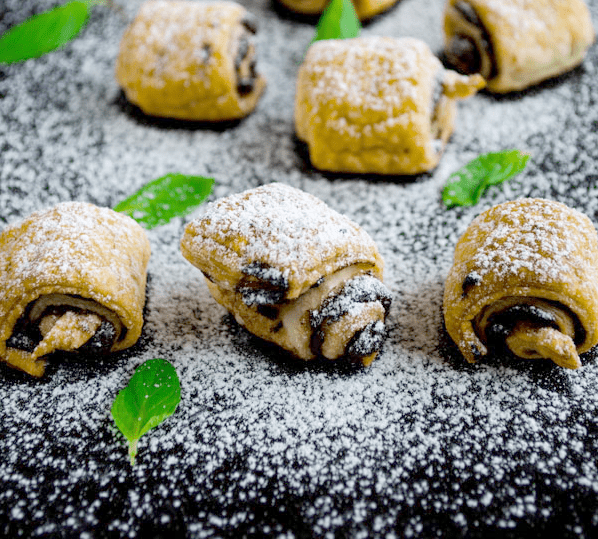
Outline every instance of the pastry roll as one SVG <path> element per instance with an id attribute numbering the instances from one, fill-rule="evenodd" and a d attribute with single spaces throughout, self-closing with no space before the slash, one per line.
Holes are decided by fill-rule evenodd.
<path id="1" fill-rule="evenodd" d="M 181 242 L 183 256 L 203 272 L 209 289 L 215 299 L 232 313 L 240 324 L 257 336 L 280 346 L 299 358 L 306 360 L 323 357 L 333 360 L 343 357 L 369 365 L 380 350 L 385 334 L 384 322 L 390 306 L 391 296 L 382 282 L 383 261 L 372 238 L 355 223 L 334 211 L 317 198 L 289 186 L 274 183 L 222 199 L 210 205 L 203 217 L 188 224 Z"/>
<path id="2" fill-rule="evenodd" d="M 588 8 L 582 0 L 447 0 L 444 19 L 445 53 L 447 58 L 460 72 L 468 74 L 479 73 L 486 79 L 488 89 L 493 92 L 502 93 L 519 90 L 565 72 L 581 63 L 595 36 Z"/>
<path id="3" fill-rule="evenodd" d="M 472 222 L 456 245 L 453 265 L 447 277 L 444 296 L 444 318 L 447 331 L 468 361 L 473 362 L 491 351 L 498 353 L 508 350 L 521 358 L 547 358 L 561 366 L 574 369 L 580 366 L 579 354 L 593 347 L 598 341 L 598 236 L 592 223 L 585 215 L 560 203 L 541 199 L 520 199 L 495 206 L 481 214 Z"/>
<path id="4" fill-rule="evenodd" d="M 359 19 L 364 20 L 371 18 L 393 6 L 398 0 L 352 0 L 355 11 Z M 328 4 L 330 0 L 279 0 L 285 7 L 297 13 L 308 15 L 314 15 L 322 13 Z"/>
<path id="5" fill-rule="evenodd" d="M 434 169 L 454 128 L 456 109 L 455 100 L 468 97 L 485 85 L 481 75 L 464 76 L 445 69 L 423 41 L 411 38 L 370 37 L 341 40 L 326 40 L 315 42 L 309 49 L 305 59 L 299 70 L 295 103 L 295 127 L 298 138 L 306 142 L 312 164 L 319 169 L 337 172 L 392 174 L 415 174 Z"/>
<path id="6" fill-rule="evenodd" d="M 242 118 L 252 111 L 265 87 L 265 80 L 256 72 L 256 53 L 254 39 L 257 27 L 255 18 L 241 6 L 232 2 L 199 3 L 185 0 L 175 1 L 156 0 L 144 3 L 133 22 L 124 33 L 116 65 L 116 77 L 128 100 L 138 106 L 148 115 L 198 121 L 218 121 Z"/>
<path id="7" fill-rule="evenodd" d="M 150 254 L 150 246 L 145 232 L 133 219 L 109 209 L 82 202 L 67 202 L 50 209 L 34 213 L 19 224 L 9 226 L 0 233 L 0 358 L 12 366 L 39 378 L 44 372 L 47 356 L 55 351 L 76 351 L 97 354 L 125 349 L 135 343 L 140 335 L 143 322 L 142 313 L 145 299 L 146 269 Z"/>

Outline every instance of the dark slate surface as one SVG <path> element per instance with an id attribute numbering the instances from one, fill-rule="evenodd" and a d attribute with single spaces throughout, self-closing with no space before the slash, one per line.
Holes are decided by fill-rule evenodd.
<path id="1" fill-rule="evenodd" d="M 295 73 L 313 33 L 313 22 L 288 15 L 265 0 L 242 1 L 260 19 L 259 66 L 269 85 L 255 113 L 241 122 L 215 127 L 147 118 L 124 100 L 114 80 L 113 69 L 121 34 L 140 2 L 128 1 L 123 15 L 98 6 L 81 36 L 59 52 L 18 65 L 0 67 L 0 220 L 3 225 L 63 200 L 85 200 L 110 207 L 148 181 L 173 171 L 213 176 L 218 183 L 213 198 L 276 180 L 307 190 L 360 223 L 375 238 L 386 261 L 385 281 L 395 297 L 388 320 L 388 339 L 381 355 L 368 370 L 324 363 L 302 364 L 263 344 L 239 327 L 210 297 L 199 273 L 184 260 L 177 249 L 184 223 L 181 218 L 149 233 L 153 249 L 143 337 L 135 347 L 117 356 L 95 360 L 55 358 L 40 381 L 0 365 L 0 535 L 8 537 L 372 537 L 536 537 L 551 531 L 562 537 L 594 537 L 598 530 L 598 420 L 598 366 L 595 350 L 585 355 L 581 370 L 570 373 L 542 362 L 518 362 L 503 357 L 467 366 L 443 329 L 441 311 L 443 283 L 456 240 L 476 214 L 496 203 L 523 196 L 541 196 L 573 205 L 598 223 L 598 50 L 594 45 L 583 65 L 569 74 L 513 96 L 496 97 L 483 93 L 460 105 L 456 131 L 437 170 L 414 178 L 382 178 L 328 175 L 313 170 L 294 136 L 292 116 Z M 141 440 L 136 467 L 129 467 L 124 440 L 110 420 L 110 405 L 137 365 L 153 357 L 166 357 L 178 368 L 184 398 L 176 414 Z M 481 152 L 515 147 L 533 155 L 525 172 L 507 184 L 492 188 L 475 208 L 444 209 L 439 196 L 448 174 Z M 364 35 L 420 36 L 440 53 L 442 0 L 406 0 L 365 27 Z M 39 0 L 4 0 L 0 6 L 0 31 L 53 4 Z M 598 24 L 598 2 L 590 1 L 594 25 Z"/>

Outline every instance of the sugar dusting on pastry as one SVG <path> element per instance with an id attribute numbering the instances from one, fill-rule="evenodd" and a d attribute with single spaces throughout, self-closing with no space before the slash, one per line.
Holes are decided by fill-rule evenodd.
<path id="1" fill-rule="evenodd" d="M 568 208 L 555 204 L 547 206 L 544 201 L 532 202 L 520 207 L 504 207 L 503 216 L 496 216 L 500 223 L 499 227 L 489 221 L 481 224 L 481 229 L 488 233 L 474 255 L 475 265 L 480 268 L 476 271 L 482 275 L 490 271 L 503 278 L 510 274 L 516 274 L 523 270 L 533 273 L 540 280 L 557 279 L 569 263 L 573 252 L 570 240 L 571 231 L 579 231 L 584 235 L 586 243 L 592 241 L 586 230 L 587 218 Z M 492 255 L 487 254 L 490 246 Z M 587 260 L 586 264 L 594 261 Z"/>
<path id="2" fill-rule="evenodd" d="M 38 213 L 26 216 L 30 223 L 26 229 L 32 232 L 30 236 L 22 236 L 15 230 L 20 223 L 15 224 L 12 229 L 5 229 L 2 233 L 13 236 L 6 245 L 11 254 L 15 253 L 15 257 L 11 259 L 15 273 L 22 275 L 24 279 L 33 279 L 50 274 L 56 274 L 56 279 L 75 272 L 85 274 L 91 266 L 91 260 L 80 255 L 89 252 L 90 248 L 100 238 L 94 237 L 99 234 L 114 237 L 114 243 L 107 245 L 107 250 L 102 252 L 104 259 L 100 262 L 116 273 L 116 281 L 121 287 L 128 283 L 125 276 L 126 264 L 110 264 L 111 261 L 119 261 L 119 251 L 117 246 L 127 241 L 130 236 L 131 224 L 136 229 L 138 225 L 125 215 L 117 214 L 106 208 L 92 208 L 86 203 L 62 203 L 54 208 L 42 210 Z M 140 267 L 132 266 L 138 275 L 142 271 Z M 73 234 L 62 234 L 65 230 L 72 230 Z"/>
<path id="3" fill-rule="evenodd" d="M 425 43 L 414 39 L 406 41 L 406 53 L 397 58 L 397 46 L 396 41 L 377 36 L 364 43 L 360 40 L 352 40 L 347 50 L 347 42 L 341 40 L 317 42 L 310 50 L 314 65 L 313 70 L 320 75 L 320 81 L 314 92 L 314 97 L 324 96 L 341 101 L 347 101 L 354 106 L 366 106 L 392 113 L 394 106 L 402 107 L 401 95 L 414 97 L 417 92 L 414 79 L 418 68 L 418 57 L 428 51 Z M 368 62 L 368 58 L 377 62 L 366 78 L 362 78 L 364 62 Z M 337 65 L 339 53 L 342 53 L 342 65 L 347 71 L 347 77 L 342 76 Z M 438 60 L 432 67 L 438 69 L 441 65 Z M 386 99 L 380 100 L 382 94 Z"/>
<path id="4" fill-rule="evenodd" d="M 235 316 L 236 320 L 255 335 L 278 345 L 298 358 L 309 361 L 322 356 L 332 360 L 343 358 L 369 365 L 380 349 L 384 334 L 376 323 L 383 322 L 389 311 L 391 294 L 382 283 L 383 261 L 374 242 L 365 230 L 312 195 L 284 184 L 273 183 L 224 198 L 208 206 L 203 216 L 187 225 L 181 241 L 182 255 L 205 274 L 210 291 L 216 300 Z"/>
<path id="5" fill-rule="evenodd" d="M 590 537 L 596 525 L 598 366 L 594 351 L 584 357 L 578 371 L 509 362 L 468 366 L 442 330 L 442 292 L 455 244 L 475 216 L 495 204 L 525 196 L 550 198 L 580 209 L 598 225 L 596 104 L 598 100 L 598 48 L 591 48 L 582 69 L 560 82 L 511 99 L 477 95 L 460 109 L 455 132 L 436 171 L 407 181 L 371 181 L 367 178 L 328 178 L 305 166 L 293 143 L 293 80 L 314 26 L 280 18 L 267 2 L 251 2 L 263 28 L 259 36 L 260 64 L 271 84 L 258 111 L 241 124 L 225 131 L 191 130 L 140 121 L 118 108 L 113 68 L 124 23 L 109 10 L 96 8 L 87 29 L 67 49 L 18 66 L 2 66 L 0 80 L 0 226 L 65 200 L 87 200 L 110 208 L 148 181 L 173 171 L 216 177 L 215 199 L 278 180 L 311 193 L 364 228 L 379 246 L 385 261 L 385 281 L 394 296 L 384 350 L 369 369 L 346 373 L 329 362 L 316 366 L 284 362 L 242 329 L 212 300 L 200 274 L 181 257 L 178 244 L 185 223 L 180 219 L 148 232 L 152 245 L 146 323 L 141 342 L 130 354 L 88 365 L 77 361 L 55 365 L 41 383 L 26 380 L 7 369 L 0 369 L 0 536 L 134 537 L 158 533 L 168 537 L 278 536 L 413 537 L 448 536 L 461 537 L 520 536 L 553 528 L 567 537 Z M 138 461 L 132 470 L 126 458 L 126 444 L 113 427 L 108 409 L 139 363 L 160 356 L 174 363 L 182 383 L 182 402 L 176 413 L 140 441 Z M 491 188 L 476 207 L 445 210 L 439 194 L 447 177 L 479 153 L 517 147 L 533 155 L 524 173 L 504 184 Z M 397 7 L 363 29 L 364 34 L 422 37 L 436 53 L 442 49 L 441 23 L 444 0 L 401 0 Z M 40 9 L 38 0 L 6 0 L 2 29 Z M 140 1 L 120 2 L 132 19 Z M 598 22 L 598 2 L 590 1 L 593 20 Z M 202 215 L 202 206 L 188 220 Z"/>
<path id="6" fill-rule="evenodd" d="M 532 0 L 490 0 L 486 2 L 487 8 L 496 13 L 520 35 L 530 32 L 547 32 L 551 26 L 559 25 L 556 17 L 556 11 L 551 9 L 550 2 L 539 2 Z"/>
<path id="7" fill-rule="evenodd" d="M 304 271 L 313 265 L 329 260 L 331 265 L 326 271 L 332 270 L 332 263 L 337 264 L 337 254 L 347 263 L 366 258 L 376 250 L 373 241 L 366 232 L 348 218 L 329 209 L 322 201 L 307 193 L 301 193 L 285 184 L 276 183 L 251 194 L 251 200 L 246 202 L 246 193 L 241 193 L 209 205 L 201 221 L 189 223 L 189 233 L 197 235 L 190 243 L 205 241 L 218 252 L 226 264 L 238 271 L 254 261 L 259 261 L 282 269 L 287 278 L 293 278 L 298 271 Z M 237 245 L 234 240 L 237 235 L 248 239 L 243 244 Z M 344 252 L 339 246 L 345 246 Z"/>
<path id="8" fill-rule="evenodd" d="M 589 218 L 564 204 L 549 200 L 523 198 L 492 207 L 473 221 L 456 245 L 453 265 L 446 279 L 443 310 L 446 329 L 468 361 L 474 362 L 488 353 L 501 354 L 504 346 L 519 357 L 527 359 L 536 358 L 550 359 L 560 366 L 575 369 L 581 365 L 578 355 L 598 344 L 598 234 Z"/>
<path id="9" fill-rule="evenodd" d="M 445 69 L 426 43 L 419 39 L 368 36 L 351 39 L 317 41 L 311 45 L 297 74 L 295 105 L 295 125 L 297 136 L 307 144 L 311 161 L 316 168 L 330 171 L 381 174 L 415 174 L 434 169 L 454 128 L 456 109 L 455 100 L 469 97 L 486 84 L 479 74 L 471 76 L 458 76 L 453 72 Z"/>

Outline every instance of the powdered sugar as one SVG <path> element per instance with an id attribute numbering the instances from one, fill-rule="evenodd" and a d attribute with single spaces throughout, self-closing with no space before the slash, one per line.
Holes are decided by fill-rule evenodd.
<path id="1" fill-rule="evenodd" d="M 394 108 L 402 108 L 404 99 L 416 99 L 417 74 L 422 68 L 420 57 L 427 55 L 427 47 L 425 43 L 409 39 L 397 42 L 380 37 L 375 37 L 368 40 L 355 40 L 348 42 L 340 40 L 322 41 L 318 42 L 310 49 L 308 62 L 312 65 L 311 69 L 318 77 L 318 85 L 314 88 L 313 97 L 316 101 L 322 93 L 326 99 L 348 104 L 353 107 L 383 111 L 391 115 Z M 369 66 L 367 79 L 363 77 L 364 64 Z M 431 66 L 438 70 L 441 66 L 439 62 Z"/>
<path id="2" fill-rule="evenodd" d="M 241 123 L 221 129 L 154 121 L 126 108 L 112 74 L 125 21 L 107 9 L 95 7 L 88 28 L 62 51 L 0 71 L 0 221 L 12 224 L 36 210 L 67 200 L 84 200 L 111 207 L 150 180 L 175 171 L 216 177 L 214 199 L 275 181 L 304 189 L 363 227 L 376 242 L 385 260 L 385 282 L 394 296 L 383 350 L 368 370 L 327 363 L 306 364 L 287 358 L 242 330 L 211 297 L 200 274 L 179 253 L 183 219 L 148 232 L 152 246 L 144 330 L 140 342 L 128 352 L 95 360 L 56 358 L 40 382 L 3 367 L 0 371 L 0 535 L 89 537 L 208 536 L 520 537 L 553 531 L 564 537 L 592 537 L 598 526 L 597 366 L 594 351 L 583 357 L 581 369 L 571 373 L 538 361 L 466 364 L 442 328 L 442 289 L 457 240 L 477 214 L 499 202 L 530 195 L 557 200 L 581 210 L 598 223 L 598 131 L 597 48 L 593 47 L 582 67 L 568 76 L 516 96 L 495 97 L 482 93 L 459 105 L 456 129 L 436 171 L 410 179 L 322 175 L 305 161 L 293 134 L 294 78 L 313 33 L 313 25 L 277 14 L 268 0 L 241 2 L 261 20 L 257 43 L 259 66 L 269 84 L 255 112 Z M 128 463 L 125 442 L 113 426 L 109 411 L 113 400 L 140 363 L 161 356 L 174 363 L 182 383 L 182 403 L 174 415 L 141 439 L 135 468 Z M 475 208 L 444 209 L 439 194 L 449 174 L 481 152 L 515 147 L 533 155 L 524 173 L 489 190 Z M 425 40 L 437 54 L 441 49 L 443 0 L 401 0 L 397 7 L 364 27 L 363 35 L 414 36 Z M 5 0 L 0 11 L 2 29 L 53 2 Z M 123 2 L 127 18 L 132 18 L 140 1 Z M 598 3 L 589 2 L 595 24 L 598 20 Z M 202 206 L 188 220 L 206 212 Z"/>
<path id="3" fill-rule="evenodd" d="M 524 271 L 534 274 L 539 281 L 567 280 L 566 273 L 571 271 L 571 264 L 577 263 L 573 255 L 576 249 L 572 243 L 573 231 L 582 235 L 586 244 L 593 240 L 586 231 L 587 224 L 583 216 L 571 213 L 568 208 L 538 200 L 517 208 L 505 207 L 501 212 L 494 212 L 495 222 L 486 221 L 480 224 L 480 236 L 485 236 L 472 258 L 482 278 L 488 272 L 493 272 L 499 278 L 506 279 L 510 275 L 517 275 Z"/>
<path id="4" fill-rule="evenodd" d="M 517 36 L 521 37 L 528 32 L 547 32 L 550 27 L 558 26 L 559 22 L 557 18 L 556 12 L 552 7 L 550 2 L 544 2 L 540 4 L 531 0 L 511 0 L 507 2 L 499 0 L 490 0 L 483 3 L 490 12 L 497 15 L 503 23 L 508 25 L 515 31 Z"/>
<path id="5" fill-rule="evenodd" d="M 284 278 L 293 281 L 304 278 L 305 272 L 317 267 L 321 269 L 316 279 L 336 269 L 341 258 L 345 265 L 365 260 L 374 262 L 371 255 L 376 249 L 372 240 L 364 230 L 344 216 L 330 209 L 319 199 L 283 184 L 273 184 L 265 188 L 259 188 L 250 194 L 240 193 L 209 205 L 201 219 L 188 224 L 189 250 L 208 248 L 218 253 L 218 262 L 226 265 L 233 272 L 248 273 L 247 267 L 257 261 L 269 268 L 275 268 Z M 260 275 L 260 279 L 267 280 L 268 275 Z"/>

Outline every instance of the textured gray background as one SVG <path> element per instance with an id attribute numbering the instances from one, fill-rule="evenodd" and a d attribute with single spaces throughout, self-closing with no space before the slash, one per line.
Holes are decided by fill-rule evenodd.
<path id="1" fill-rule="evenodd" d="M 541 196 L 573 205 L 598 223 L 598 50 L 594 45 L 583 65 L 570 74 L 517 95 L 496 97 L 483 93 L 460 104 L 456 131 L 437 170 L 412 178 L 373 178 L 323 174 L 312 169 L 294 135 L 292 112 L 296 71 L 313 33 L 313 22 L 290 17 L 267 0 L 241 1 L 260 21 L 258 66 L 268 79 L 268 87 L 254 114 L 237 124 L 216 129 L 146 118 L 125 101 L 112 75 L 120 37 L 141 2 L 127 0 L 124 15 L 97 6 L 84 33 L 61 51 L 18 65 L 0 67 L 0 226 L 63 200 L 84 200 L 111 207 L 148 181 L 173 171 L 215 177 L 214 198 L 277 180 L 309 191 L 361 224 L 375 238 L 386 261 L 385 280 L 394 297 L 384 351 L 369 369 L 352 369 L 332 364 L 304 364 L 291 359 L 247 334 L 211 299 L 198 271 L 183 259 L 177 247 L 185 222 L 181 218 L 149 233 L 153 251 L 143 337 L 132 350 L 100 361 L 55 359 L 39 382 L 5 367 L 0 368 L 0 535 L 41 537 L 376 536 L 522 537 L 552 531 L 564 537 L 593 537 L 598 530 L 598 423 L 598 365 L 595 352 L 587 353 L 580 371 L 566 372 L 544 362 L 515 362 L 507 359 L 467 366 L 443 330 L 441 312 L 443 284 L 456 240 L 474 216 L 495 203 L 523 196 Z M 184 397 L 176 414 L 141 440 L 136 467 L 129 467 L 124 440 L 114 427 L 108 409 L 138 364 L 153 357 L 166 357 L 177 367 Z M 508 183 L 491 189 L 475 208 L 445 209 L 439 196 L 448 174 L 480 153 L 516 147 L 533 155 L 526 170 Z M 365 27 L 363 35 L 419 36 L 441 52 L 442 0 L 404 0 Z M 0 31 L 54 4 L 40 0 L 1 0 Z M 598 25 L 598 1 L 590 1 L 594 25 Z"/>

